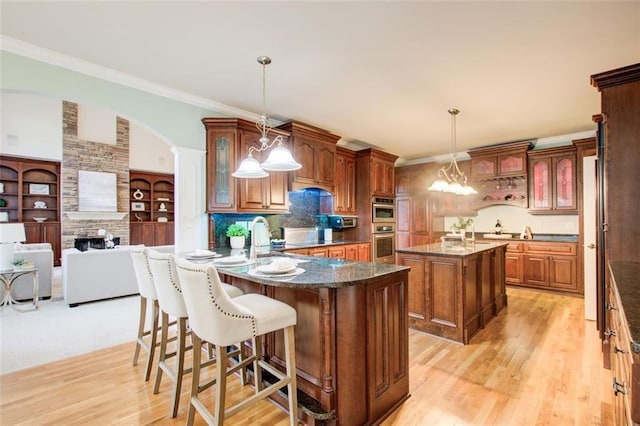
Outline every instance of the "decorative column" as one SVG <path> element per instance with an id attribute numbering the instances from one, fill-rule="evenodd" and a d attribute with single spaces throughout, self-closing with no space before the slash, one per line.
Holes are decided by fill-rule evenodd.
<path id="1" fill-rule="evenodd" d="M 171 150 L 174 155 L 174 188 L 175 210 L 174 215 L 175 237 L 175 253 L 191 251 L 207 247 L 207 215 L 205 211 L 205 180 L 206 174 L 205 157 L 206 151 L 174 146 Z"/>

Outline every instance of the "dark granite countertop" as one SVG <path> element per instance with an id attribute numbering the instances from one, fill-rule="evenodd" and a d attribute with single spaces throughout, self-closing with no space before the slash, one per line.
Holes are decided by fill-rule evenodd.
<path id="1" fill-rule="evenodd" d="M 640 287 L 637 282 L 640 276 L 640 263 L 621 261 L 610 261 L 609 267 L 620 296 L 623 311 L 629 328 L 631 341 L 630 346 L 632 351 L 637 354 L 640 354 Z"/>
<path id="2" fill-rule="evenodd" d="M 365 284 L 384 275 L 392 274 L 410 269 L 404 266 L 388 264 L 354 261 L 331 258 L 321 258 L 283 253 L 279 251 L 261 252 L 255 264 L 244 266 L 222 266 L 214 264 L 220 273 L 271 286 L 306 288 L 338 288 Z M 248 274 L 257 266 L 270 263 L 274 257 L 282 256 L 288 257 L 301 261 L 297 266 L 305 271 L 301 274 L 293 276 L 274 277 L 263 277 Z M 217 248 L 216 252 L 225 256 L 230 255 L 230 249 Z"/>
<path id="3" fill-rule="evenodd" d="M 409 247 L 408 248 L 396 249 L 396 252 L 403 253 L 436 256 L 459 257 L 464 257 L 484 251 L 507 245 L 507 242 L 499 241 L 494 242 L 471 243 L 464 246 L 454 247 L 449 247 L 439 243 L 435 243 Z"/>
<path id="4" fill-rule="evenodd" d="M 492 234 L 489 232 L 479 232 L 475 231 L 475 238 L 478 240 L 505 241 L 505 242 L 512 241 L 522 241 L 545 242 L 578 242 L 578 235 L 574 234 L 533 234 L 533 239 L 521 239 L 519 233 L 505 233 L 512 236 L 512 238 L 504 238 L 496 239 L 487 237 L 483 237 L 483 234 Z"/>

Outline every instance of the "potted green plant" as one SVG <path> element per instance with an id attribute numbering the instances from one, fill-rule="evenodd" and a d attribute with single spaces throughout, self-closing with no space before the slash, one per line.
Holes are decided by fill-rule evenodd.
<path id="1" fill-rule="evenodd" d="M 245 247 L 245 240 L 249 233 L 248 229 L 245 226 L 237 224 L 233 224 L 228 227 L 226 232 L 226 236 L 230 237 L 230 244 L 231 248 L 235 249 L 239 249 Z"/>
<path id="2" fill-rule="evenodd" d="M 451 225 L 451 227 L 455 229 L 458 233 L 464 237 L 466 232 L 467 227 L 468 227 L 473 224 L 473 220 L 472 218 L 468 218 L 458 217 L 458 222 Z"/>

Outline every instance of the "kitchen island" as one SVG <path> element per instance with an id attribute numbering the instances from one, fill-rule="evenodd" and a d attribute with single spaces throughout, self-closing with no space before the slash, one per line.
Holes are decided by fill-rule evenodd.
<path id="1" fill-rule="evenodd" d="M 409 247 L 396 250 L 396 264 L 410 267 L 408 297 L 409 327 L 465 344 L 508 304 L 505 286 L 505 252 L 507 243 L 497 242 L 495 243 L 474 243 L 457 247 L 448 247 L 438 243 Z"/>
<path id="2" fill-rule="evenodd" d="M 266 257 L 258 257 L 257 265 L 268 263 L 275 256 L 286 256 L 300 260 L 298 267 L 304 270 L 302 274 L 285 277 L 261 277 L 252 272 L 256 265 L 233 267 L 217 267 L 222 280 L 240 288 L 246 293 L 260 293 L 289 304 L 297 311 L 296 340 L 296 366 L 298 378 L 298 398 L 301 408 L 303 422 L 307 424 L 327 424 L 350 425 L 379 423 L 409 397 L 407 300 L 408 268 L 403 266 L 285 254 L 273 252 Z M 264 338 L 263 356 L 280 369 L 284 369 L 284 352 L 282 335 L 276 334 Z"/>

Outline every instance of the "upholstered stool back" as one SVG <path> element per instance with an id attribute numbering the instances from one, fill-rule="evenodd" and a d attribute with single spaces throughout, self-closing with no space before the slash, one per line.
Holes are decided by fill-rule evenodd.
<path id="1" fill-rule="evenodd" d="M 172 255 L 163 253 L 150 249 L 146 249 L 149 265 L 152 275 L 161 310 L 167 314 L 179 318 L 187 318 L 187 311 L 185 306 L 179 281 L 175 268 L 174 263 L 170 261 Z"/>

